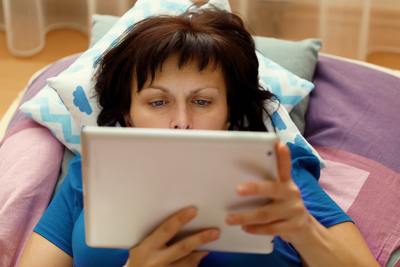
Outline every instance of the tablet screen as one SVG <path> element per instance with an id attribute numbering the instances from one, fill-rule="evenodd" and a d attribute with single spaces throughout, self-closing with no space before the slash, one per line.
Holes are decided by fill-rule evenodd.
<path id="1" fill-rule="evenodd" d="M 248 170 L 252 168 L 261 168 L 269 172 L 271 177 L 277 178 L 277 164 L 274 145 L 278 137 L 273 133 L 222 131 L 184 130 L 95 127 L 85 127 L 82 133 L 82 162 L 85 216 L 86 240 L 88 245 L 93 247 L 130 248 L 139 243 L 167 218 L 183 208 L 194 205 L 197 209 L 197 216 L 181 230 L 177 238 L 211 227 L 220 228 L 220 239 L 202 246 L 200 250 L 231 252 L 256 253 L 270 253 L 273 249 L 273 237 L 254 235 L 242 231 L 240 226 L 230 226 L 225 223 L 226 214 L 249 210 L 266 204 L 268 200 L 261 196 L 241 197 L 236 194 L 235 188 L 239 183 L 266 179 Z"/>

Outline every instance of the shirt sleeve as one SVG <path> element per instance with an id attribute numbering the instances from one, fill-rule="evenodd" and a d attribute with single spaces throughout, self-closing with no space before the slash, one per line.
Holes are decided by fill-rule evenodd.
<path id="1" fill-rule="evenodd" d="M 309 151 L 301 147 L 292 144 L 288 144 L 291 150 L 292 162 L 292 177 L 300 190 L 303 201 L 308 210 L 320 223 L 326 227 L 333 226 L 333 225 L 347 221 L 353 222 L 351 218 L 339 207 L 319 185 L 318 181 L 320 174 L 320 164 L 318 158 Z"/>
<path id="2" fill-rule="evenodd" d="M 42 217 L 36 226 L 33 231 L 37 233 L 45 238 L 73 257 L 71 241 L 74 225 L 81 212 L 83 207 L 81 179 L 81 157 L 76 157 L 70 161 L 69 172 L 60 187 L 57 193 Z"/>

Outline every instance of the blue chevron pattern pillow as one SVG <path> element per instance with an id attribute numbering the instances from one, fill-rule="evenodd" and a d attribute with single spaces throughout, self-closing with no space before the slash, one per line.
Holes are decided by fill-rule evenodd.
<path id="1" fill-rule="evenodd" d="M 97 117 L 100 111 L 94 91 L 91 81 L 94 70 L 94 63 L 110 45 L 116 45 L 115 40 L 130 26 L 148 16 L 156 14 L 180 14 L 193 4 L 188 0 L 138 0 L 134 7 L 130 10 L 113 26 L 109 32 L 90 49 L 83 54 L 66 70 L 58 76 L 47 80 L 48 85 L 34 98 L 24 104 L 21 108 L 23 112 L 29 114 L 34 120 L 51 129 L 54 135 L 71 150 L 80 155 L 80 141 L 78 137 L 81 128 L 85 126 L 97 126 Z M 296 76 L 257 52 L 257 56 L 260 64 L 259 69 L 260 83 L 263 87 L 277 95 L 282 105 L 275 105 L 274 111 L 270 109 L 278 135 L 283 142 L 300 144 L 310 150 L 320 158 L 322 168 L 325 164 L 318 154 L 301 135 L 297 128 L 291 120 L 288 113 L 292 108 L 314 88 L 313 84 Z M 230 8 L 228 0 L 211 0 L 200 8 L 206 8 L 210 3 L 230 13 Z M 273 131 L 271 121 L 264 121 L 268 129 Z M 68 116 L 68 112 L 73 119 Z"/>
<path id="2" fill-rule="evenodd" d="M 281 104 L 286 108 L 287 112 L 290 112 L 295 105 L 297 104 L 307 95 L 314 89 L 314 84 L 306 80 L 300 78 L 282 67 L 266 57 L 260 53 L 256 51 L 256 53 L 259 63 L 259 69 L 260 83 L 262 87 L 278 96 Z"/>
<path id="3" fill-rule="evenodd" d="M 69 149 L 78 155 L 80 150 L 80 129 L 75 122 L 70 113 L 57 93 L 50 87 L 47 85 L 42 89 L 41 89 L 35 97 L 21 105 L 20 110 L 27 115 L 40 124 L 50 129 L 54 136 Z"/>

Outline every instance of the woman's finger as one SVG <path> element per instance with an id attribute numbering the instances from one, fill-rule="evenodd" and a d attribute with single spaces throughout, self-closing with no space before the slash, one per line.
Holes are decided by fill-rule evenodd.
<path id="1" fill-rule="evenodd" d="M 299 194 L 298 188 L 295 183 L 278 183 L 275 181 L 263 181 L 261 182 L 251 182 L 243 183 L 239 184 L 236 188 L 237 193 L 242 196 L 257 195 L 261 195 L 273 200 L 282 200 L 290 198 L 294 196 L 298 196 Z"/>
<path id="2" fill-rule="evenodd" d="M 308 230 L 312 218 L 310 214 L 304 214 L 303 218 L 291 218 L 287 220 L 279 221 L 263 225 L 243 225 L 242 228 L 245 232 L 253 234 L 262 235 L 269 235 L 280 236 L 283 240 L 287 242 L 291 242 L 296 237 L 300 236 Z"/>
<path id="3" fill-rule="evenodd" d="M 198 266 L 203 258 L 209 254 L 209 252 L 206 252 L 197 251 L 193 252 L 187 256 L 177 261 L 170 265 L 172 267 L 188 267 L 188 266 L 192 267 Z"/>
<path id="4" fill-rule="evenodd" d="M 273 180 L 267 179 L 269 177 L 267 173 L 258 169 L 252 168 L 251 170 L 260 174 L 266 176 L 266 180 L 265 181 L 254 183 L 256 182 L 240 183 L 236 188 L 237 193 L 242 196 L 251 195 L 263 195 L 269 198 L 273 199 L 277 199 L 286 198 L 287 190 L 287 182 L 291 182 L 288 188 L 291 191 L 296 191 L 297 189 L 291 176 L 291 162 L 290 151 L 287 145 L 283 143 L 278 142 L 274 145 L 277 152 L 278 168 L 278 184 Z M 282 183 L 286 184 L 286 185 L 281 186 L 281 182 Z"/>
<path id="5" fill-rule="evenodd" d="M 278 182 L 286 182 L 292 180 L 291 175 L 291 161 L 290 150 L 288 146 L 281 142 L 278 142 L 275 148 L 277 153 L 278 167 Z"/>
<path id="6" fill-rule="evenodd" d="M 179 260 L 189 255 L 195 250 L 200 247 L 215 240 L 219 239 L 220 234 L 218 229 L 212 228 L 214 229 L 209 229 L 185 238 L 175 243 L 167 248 L 163 251 L 161 256 L 165 262 L 174 262 Z"/>
<path id="7" fill-rule="evenodd" d="M 289 220 L 285 220 L 283 221 L 279 221 L 267 224 L 259 225 L 243 225 L 242 228 L 245 232 L 253 234 L 262 235 L 272 235 L 279 236 L 284 233 L 288 235 L 291 231 L 292 224 Z"/>
<path id="8" fill-rule="evenodd" d="M 280 221 L 285 220 L 289 218 L 293 215 L 293 209 L 291 209 L 292 205 L 292 201 L 288 202 L 275 202 L 271 204 L 249 211 L 240 213 L 233 214 L 229 214 L 226 218 L 227 224 L 232 225 L 255 225 L 272 223 L 276 221 Z"/>
<path id="9" fill-rule="evenodd" d="M 196 209 L 194 207 L 190 207 L 182 210 L 176 213 L 167 219 L 149 236 L 141 243 L 151 248 L 161 248 L 175 236 L 181 228 L 195 217 L 197 213 Z"/>

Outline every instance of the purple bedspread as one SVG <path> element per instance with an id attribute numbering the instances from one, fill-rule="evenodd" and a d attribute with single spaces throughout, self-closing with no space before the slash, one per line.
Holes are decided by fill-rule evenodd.
<path id="1" fill-rule="evenodd" d="M 311 94 L 309 107 L 306 117 L 306 123 L 305 136 L 327 162 L 328 167 L 322 170 L 320 184 L 331 196 L 352 218 L 380 264 L 385 266 L 390 254 L 400 246 L 400 142 L 399 138 L 400 134 L 400 79 L 392 75 L 377 71 L 367 67 L 320 55 L 314 79 L 315 89 Z"/>

